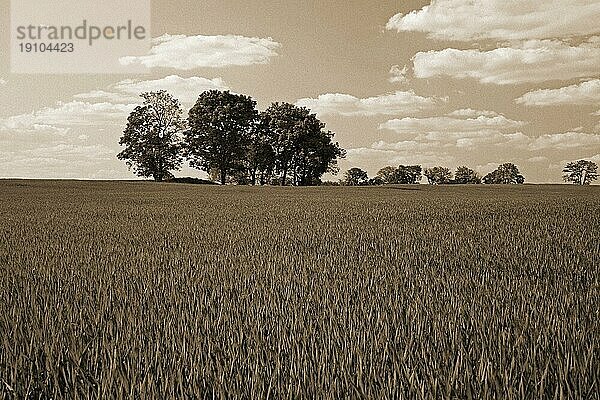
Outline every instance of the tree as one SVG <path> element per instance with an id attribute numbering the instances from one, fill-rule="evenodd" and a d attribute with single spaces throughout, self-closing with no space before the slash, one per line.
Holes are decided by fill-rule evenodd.
<path id="1" fill-rule="evenodd" d="M 136 175 L 143 177 L 151 177 L 156 181 L 161 181 L 172 176 L 171 171 L 179 169 L 183 160 L 181 140 L 181 134 L 185 128 L 185 123 L 182 117 L 182 110 L 178 101 L 165 91 L 157 91 L 155 92 L 146 92 L 139 95 L 145 100 L 141 106 L 137 106 L 129 116 L 127 125 L 119 142 L 120 146 L 126 146 L 117 156 L 120 160 L 125 160 L 128 167 L 133 169 Z"/>
<path id="2" fill-rule="evenodd" d="M 452 178 L 452 174 L 449 168 L 439 166 L 431 168 L 424 169 L 424 174 L 428 180 L 428 183 L 433 185 L 442 184 L 448 184 Z"/>
<path id="3" fill-rule="evenodd" d="M 269 183 L 274 172 L 276 160 L 275 152 L 270 142 L 268 127 L 268 120 L 262 112 L 259 123 L 253 131 L 251 135 L 251 140 L 247 155 L 248 167 L 250 178 L 250 184 L 255 185 L 258 179 L 261 185 Z"/>
<path id="4" fill-rule="evenodd" d="M 594 162 L 585 160 L 579 160 L 579 161 L 567 163 L 563 170 L 563 178 L 565 182 L 570 182 L 577 185 L 589 185 L 593 181 L 597 179 L 598 175 L 597 171 L 598 167 Z"/>
<path id="5" fill-rule="evenodd" d="M 495 170 L 488 174 L 482 179 L 485 184 L 524 184 L 524 177 L 520 173 L 517 166 L 511 163 L 504 163 Z"/>
<path id="6" fill-rule="evenodd" d="M 383 184 L 389 184 L 394 183 L 394 175 L 396 171 L 395 167 L 390 166 L 386 166 L 378 171 L 376 176 L 380 179 Z"/>
<path id="7" fill-rule="evenodd" d="M 421 179 L 422 175 L 422 168 L 420 165 L 416 165 L 408 166 L 400 165 L 395 171 L 391 183 L 404 184 L 414 184 L 418 183 Z"/>
<path id="8" fill-rule="evenodd" d="M 376 186 L 382 185 L 385 183 L 381 177 L 377 176 L 374 177 L 369 179 L 367 183 L 367 185 Z"/>
<path id="9" fill-rule="evenodd" d="M 293 185 L 314 185 L 320 183 L 321 176 L 328 172 L 337 173 L 337 159 L 345 157 L 345 152 L 338 144 L 332 141 L 334 134 L 330 131 L 325 131 L 325 124 L 307 109 L 287 103 L 273 103 L 262 115 L 275 156 L 275 171 L 279 176 L 280 185 L 286 185 L 290 176 Z"/>
<path id="10" fill-rule="evenodd" d="M 465 166 L 459 166 L 456 170 L 454 176 L 454 183 L 459 184 L 481 184 L 481 179 L 477 173 L 473 170 Z"/>
<path id="11" fill-rule="evenodd" d="M 367 172 L 357 167 L 349 169 L 344 176 L 344 184 L 348 186 L 355 186 L 364 185 L 368 181 L 368 177 Z"/>
<path id="12" fill-rule="evenodd" d="M 252 141 L 252 134 L 258 122 L 258 114 L 255 101 L 248 96 L 233 94 L 228 91 L 211 90 L 201 94 L 195 104 L 189 112 L 188 122 L 189 128 L 185 133 L 185 137 L 190 166 L 201 169 L 209 173 L 213 168 L 218 171 L 220 184 L 226 184 L 227 176 L 233 173 L 238 173 L 240 169 L 247 160 L 248 149 Z"/>

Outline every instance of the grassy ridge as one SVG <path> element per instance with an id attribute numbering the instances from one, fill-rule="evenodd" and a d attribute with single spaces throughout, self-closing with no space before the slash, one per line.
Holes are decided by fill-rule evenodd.
<path id="1" fill-rule="evenodd" d="M 599 361 L 600 191 L 595 187 L 537 186 L 505 187 L 265 188 L 100 182 L 1 181 L 0 188 L 0 391 L 4 398 L 45 398 L 203 398 L 218 397 L 329 398 L 352 397 L 389 398 L 527 398 L 554 397 L 599 398 Z"/>

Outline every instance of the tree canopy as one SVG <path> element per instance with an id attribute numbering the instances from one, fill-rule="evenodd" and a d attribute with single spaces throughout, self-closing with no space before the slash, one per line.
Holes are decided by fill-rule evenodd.
<path id="1" fill-rule="evenodd" d="M 477 173 L 472 169 L 466 166 L 459 166 L 456 170 L 454 176 L 454 183 L 459 184 L 481 184 L 481 179 Z"/>
<path id="2" fill-rule="evenodd" d="M 452 178 L 452 173 L 449 168 L 438 166 L 435 167 L 424 169 L 424 174 L 427 179 L 429 184 L 448 184 Z"/>
<path id="3" fill-rule="evenodd" d="M 266 138 L 272 147 L 274 155 L 274 166 L 281 185 L 289 183 L 301 186 L 319 184 L 322 175 L 328 172 L 337 172 L 337 159 L 345 156 L 345 152 L 337 142 L 332 141 L 334 134 L 330 131 L 325 130 L 325 124 L 307 109 L 287 103 L 273 103 L 262 115 L 262 123 L 266 132 Z"/>
<path id="4" fill-rule="evenodd" d="M 129 116 L 127 125 L 119 142 L 120 146 L 126 146 L 117 156 L 120 160 L 125 160 L 128 167 L 133 169 L 136 175 L 143 177 L 151 177 L 158 182 L 172 176 L 171 171 L 178 170 L 183 162 L 181 139 L 181 134 L 185 128 L 185 122 L 182 118 L 182 110 L 178 101 L 165 91 L 143 92 L 141 96 L 144 100 L 142 106 L 137 106 Z"/>
<path id="5" fill-rule="evenodd" d="M 359 168 L 355 167 L 350 169 L 345 173 L 344 178 L 344 184 L 348 186 L 357 186 L 366 184 L 368 181 L 368 176 L 367 172 Z"/>
<path id="6" fill-rule="evenodd" d="M 227 176 L 236 170 L 242 169 L 247 158 L 248 149 L 252 142 L 252 133 L 256 128 L 258 113 L 255 107 L 257 103 L 249 96 L 234 94 L 227 91 L 210 90 L 203 92 L 189 112 L 188 122 L 189 128 L 185 133 L 186 147 L 191 166 L 205 171 L 209 174 L 213 170 L 218 170 L 220 184 L 226 184 Z"/>
<path id="7" fill-rule="evenodd" d="M 567 163 L 563 170 L 563 177 L 564 181 L 572 183 L 578 185 L 589 185 L 593 181 L 597 179 L 598 175 L 597 171 L 598 167 L 594 162 L 585 160 L 576 161 Z"/>
<path id="8" fill-rule="evenodd" d="M 500 165 L 497 169 L 489 173 L 482 179 L 485 184 L 524 184 L 524 177 L 520 173 L 517 166 L 512 163 L 505 163 Z"/>

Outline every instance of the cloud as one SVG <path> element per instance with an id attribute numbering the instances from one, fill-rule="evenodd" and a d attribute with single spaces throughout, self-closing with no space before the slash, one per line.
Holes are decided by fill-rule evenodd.
<path id="1" fill-rule="evenodd" d="M 546 106 L 569 105 L 596 105 L 600 104 L 600 78 L 556 89 L 542 89 L 529 92 L 515 100 L 518 104 L 524 104 L 528 106 Z"/>
<path id="2" fill-rule="evenodd" d="M 192 104 L 203 91 L 215 89 L 220 90 L 227 90 L 227 86 L 221 78 L 208 79 L 197 77 L 183 78 L 176 75 L 171 75 L 164 78 L 153 80 L 124 80 L 116 83 L 105 90 L 97 90 L 73 95 L 74 100 L 65 102 L 59 101 L 54 106 L 46 107 L 31 113 L 17 115 L 0 119 L 0 129 L 15 129 L 36 131 L 36 126 L 68 127 L 79 126 L 120 126 L 126 123 L 128 114 L 143 100 L 137 95 L 147 91 L 166 90 L 184 104 Z"/>
<path id="3" fill-rule="evenodd" d="M 113 103 L 136 103 L 140 101 L 139 96 L 130 95 L 122 93 L 105 91 L 106 90 L 94 90 L 89 92 L 81 93 L 73 95 L 73 99 L 88 101 L 106 102 Z"/>
<path id="4" fill-rule="evenodd" d="M 157 67 L 189 70 L 202 67 L 219 68 L 234 66 L 245 66 L 257 64 L 266 64 L 277 55 L 276 51 L 281 45 L 270 38 L 261 38 L 230 35 L 205 36 L 201 35 L 193 36 L 166 34 L 152 40 L 154 45 L 147 56 L 130 56 L 119 59 L 122 65 L 140 64 L 150 68 Z"/>
<path id="5" fill-rule="evenodd" d="M 8 82 L 8 81 L 2 78 L 0 78 L 0 86 L 3 86 L 7 84 Z"/>
<path id="6" fill-rule="evenodd" d="M 399 65 L 393 65 L 388 73 L 392 76 L 390 76 L 389 81 L 391 83 L 407 83 L 408 81 L 407 74 L 408 68 L 406 65 L 402 68 L 401 69 Z"/>
<path id="7" fill-rule="evenodd" d="M 69 102 L 58 102 L 54 107 L 46 107 L 31 113 L 12 116 L 0 120 L 0 126 L 4 129 L 35 129 L 35 126 L 80 126 L 119 125 L 126 121 L 127 116 L 134 108 L 136 104 L 116 104 L 107 102 L 93 103 L 78 101 L 71 101 Z"/>
<path id="8" fill-rule="evenodd" d="M 4 177 L 27 178 L 88 178 L 92 179 L 101 177 L 105 178 L 126 177 L 126 169 L 116 158 L 114 149 L 103 145 L 82 145 L 62 143 L 38 146 L 28 149 L 19 149 L 19 151 L 0 151 L 0 168 Z M 114 167 L 111 173 L 99 174 L 108 167 Z"/>
<path id="9" fill-rule="evenodd" d="M 410 91 L 396 91 L 395 93 L 360 99 L 354 96 L 346 94 L 325 94 L 319 95 L 317 99 L 309 98 L 300 99 L 296 103 L 297 106 L 307 107 L 317 114 L 322 115 L 361 116 L 365 116 L 407 114 L 433 108 L 442 100 L 431 97 L 423 97 L 415 94 L 411 89 Z"/>
<path id="10" fill-rule="evenodd" d="M 600 44 L 595 41 L 589 41 L 576 46 L 571 46 L 563 42 L 548 40 L 532 40 L 520 44 L 515 47 L 503 47 L 488 51 L 484 51 L 472 49 L 464 50 L 449 48 L 437 51 L 419 52 L 414 56 L 414 73 L 417 78 L 426 78 L 440 76 L 449 76 L 455 78 L 473 78 L 482 83 L 504 84 L 517 84 L 555 80 L 565 80 L 598 75 L 600 62 Z"/>
<path id="11" fill-rule="evenodd" d="M 529 149 L 534 150 L 560 150 L 562 151 L 570 149 L 596 149 L 600 148 L 600 135 L 594 134 L 589 134 L 581 132 L 564 132 L 566 133 L 547 134 L 539 137 L 531 141 L 529 145 Z"/>
<path id="12" fill-rule="evenodd" d="M 400 119 L 393 119 L 379 125 L 379 129 L 386 129 L 401 133 L 408 134 L 418 132 L 438 132 L 442 134 L 458 133 L 461 134 L 493 130 L 493 131 L 519 128 L 526 123 L 512 120 L 500 115 L 494 116 L 489 116 L 482 115 L 472 118 L 463 119 L 448 117 L 437 117 L 421 118 L 407 117 Z"/>
<path id="13" fill-rule="evenodd" d="M 484 39 L 517 40 L 558 38 L 564 38 L 594 34 L 600 31 L 597 21 L 600 17 L 600 3 L 593 0 L 556 0 L 550 1 L 528 0 L 513 1 L 497 0 L 432 0 L 430 4 L 407 14 L 395 14 L 386 25 L 387 29 L 402 32 L 422 32 L 435 39 L 445 40 L 471 41 Z"/>
<path id="14" fill-rule="evenodd" d="M 171 75 L 160 79 L 136 81 L 137 80 L 123 80 L 114 85 L 113 90 L 130 95 L 138 95 L 143 92 L 165 90 L 183 103 L 194 103 L 202 92 L 209 90 L 228 90 L 229 88 L 222 78 L 209 79 L 200 77 L 183 78 L 176 75 Z"/>
<path id="15" fill-rule="evenodd" d="M 447 116 L 462 117 L 467 117 L 476 118 L 480 116 L 491 117 L 499 116 L 499 114 L 493 111 L 485 110 L 476 110 L 469 108 L 464 109 L 459 109 L 447 114 Z"/>

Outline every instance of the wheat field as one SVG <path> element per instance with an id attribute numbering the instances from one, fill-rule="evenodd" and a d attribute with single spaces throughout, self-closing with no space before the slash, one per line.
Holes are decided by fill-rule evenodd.
<path id="1" fill-rule="evenodd" d="M 229 187 L 131 182 L 9 181 L 0 181 L 0 398 L 9 399 L 307 398 L 353 398 L 392 399 L 444 398 L 477 399 L 599 398 L 600 302 L 600 187 L 557 186 L 463 186 L 323 187 L 319 188 Z"/>

